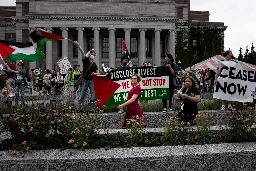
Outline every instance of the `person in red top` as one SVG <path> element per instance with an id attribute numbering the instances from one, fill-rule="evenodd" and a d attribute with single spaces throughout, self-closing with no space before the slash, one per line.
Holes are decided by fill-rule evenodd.
<path id="1" fill-rule="evenodd" d="M 138 100 L 142 94 L 141 88 L 139 83 L 141 80 L 141 78 L 136 74 L 135 74 L 131 77 L 131 81 L 133 85 L 133 87 L 128 93 L 127 101 L 124 103 L 118 106 L 119 109 L 126 107 L 126 112 L 124 121 L 122 127 L 124 129 L 128 128 L 130 120 L 136 118 L 136 120 L 140 120 L 144 127 L 146 126 L 144 121 L 143 112 L 139 105 Z"/>

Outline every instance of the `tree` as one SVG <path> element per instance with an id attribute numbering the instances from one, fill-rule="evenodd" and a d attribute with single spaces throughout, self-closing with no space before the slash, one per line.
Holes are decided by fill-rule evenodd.
<path id="1" fill-rule="evenodd" d="M 238 59 L 239 61 L 243 61 L 243 59 L 242 50 L 243 50 L 240 46 Z"/>
<path id="2" fill-rule="evenodd" d="M 256 55 L 255 48 L 252 42 L 251 50 L 249 54 L 248 53 L 249 59 L 249 63 L 254 64 L 256 64 Z"/>
<path id="3" fill-rule="evenodd" d="M 244 56 L 244 62 L 248 63 L 249 61 L 249 56 L 248 58 L 249 50 L 247 45 L 246 48 Z"/>

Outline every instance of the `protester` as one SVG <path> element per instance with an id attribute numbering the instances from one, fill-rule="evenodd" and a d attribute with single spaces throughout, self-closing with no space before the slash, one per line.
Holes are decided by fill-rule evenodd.
<path id="1" fill-rule="evenodd" d="M 80 65 L 77 65 L 73 68 L 75 68 L 72 74 L 72 76 L 74 79 L 74 98 L 76 98 L 76 92 L 78 91 L 79 87 L 78 81 L 81 76 L 81 74 Z"/>
<path id="2" fill-rule="evenodd" d="M 60 95 L 64 92 L 62 92 L 64 85 L 64 79 L 62 75 L 58 72 L 56 74 L 55 81 L 56 85 L 55 86 L 55 93 L 53 94 L 58 95 Z"/>
<path id="3" fill-rule="evenodd" d="M 118 67 L 117 70 L 122 70 L 128 68 L 132 68 L 128 66 L 127 65 L 129 61 L 129 59 L 128 55 L 124 55 L 121 59 L 121 66 Z M 118 112 L 118 114 L 120 114 L 124 112 L 124 111 L 121 107 Z"/>
<path id="4" fill-rule="evenodd" d="M 206 92 L 211 93 L 215 92 L 214 91 L 214 87 L 215 73 L 213 70 L 209 70 L 208 77 L 207 76 L 206 80 L 209 80 L 210 83 L 209 84 L 208 91 Z"/>
<path id="5" fill-rule="evenodd" d="M 9 70 L 9 72 L 11 72 L 15 74 L 15 101 L 15 105 L 18 105 L 19 95 L 20 93 L 21 95 L 21 99 L 22 105 L 25 105 L 25 101 L 24 96 L 25 92 L 26 80 L 25 81 L 26 70 L 24 68 L 24 64 L 22 62 L 18 62 L 17 66 L 18 66 L 16 71 L 14 70 Z"/>
<path id="6" fill-rule="evenodd" d="M 65 83 L 68 93 L 69 96 L 72 96 L 73 99 L 74 95 L 73 97 L 74 87 L 74 75 L 71 73 L 73 73 L 73 69 L 71 68 L 69 68 L 68 71 L 67 75 L 65 77 Z"/>
<path id="7" fill-rule="evenodd" d="M 172 109 L 171 106 L 172 108 L 172 100 L 175 88 L 176 88 L 176 76 L 178 72 L 178 66 L 175 62 L 174 64 L 174 59 L 172 55 L 170 54 L 166 54 L 165 59 L 166 62 L 161 66 L 163 67 L 167 67 L 169 68 L 168 72 L 169 70 L 168 76 L 169 74 L 169 111 L 173 110 Z M 164 99 L 162 100 L 163 104 L 163 113 L 166 113 L 167 111 L 167 99 Z"/>
<path id="8" fill-rule="evenodd" d="M 181 110 L 179 114 L 179 116 L 181 120 L 182 121 L 189 124 L 190 125 L 192 125 L 195 118 L 198 113 L 198 108 L 197 103 L 200 102 L 200 95 L 197 83 L 194 78 L 190 76 L 186 76 L 185 81 L 184 87 L 177 93 L 177 97 L 180 98 L 181 102 Z"/>
<path id="9" fill-rule="evenodd" d="M 51 80 L 50 78 L 51 86 L 51 93 L 53 94 L 55 90 L 56 80 L 55 80 L 57 75 L 56 70 L 52 70 L 51 73 Z"/>
<path id="10" fill-rule="evenodd" d="M 11 72 L 11 70 L 14 71 L 16 70 L 16 66 L 14 62 L 12 62 L 8 63 L 6 66 L 5 64 L 5 69 L 2 70 L 6 72 L 7 79 L 6 82 L 6 86 L 10 93 L 9 96 L 12 97 L 14 96 L 14 90 L 11 86 L 12 83 L 13 85 L 15 78 L 15 73 Z"/>
<path id="11" fill-rule="evenodd" d="M 233 57 L 232 51 L 228 50 L 224 52 L 223 55 L 224 59 L 220 60 L 223 61 L 232 61 L 232 57 Z M 232 108 L 231 101 L 223 100 L 222 101 L 222 105 L 220 110 L 223 111 L 226 109 L 226 104 L 228 105 L 228 109 L 231 110 L 232 110 Z M 218 83 L 217 82 L 217 79 L 219 76 L 223 68 L 217 67 L 217 70 L 215 76 L 214 84 Z"/>
<path id="12" fill-rule="evenodd" d="M 94 62 L 95 56 L 96 58 L 96 53 L 94 50 L 90 50 L 86 55 L 83 50 L 77 41 L 72 42 L 77 45 L 80 52 L 81 52 L 82 56 L 83 67 L 82 82 L 82 86 L 81 84 L 82 89 L 81 93 L 80 98 L 78 101 L 78 102 L 80 105 L 80 107 L 84 108 L 84 100 L 86 93 L 87 90 L 90 89 L 91 97 L 93 103 L 93 107 L 95 111 L 96 109 L 96 99 L 94 90 L 93 75 L 97 75 L 99 74 L 98 67 Z"/>
<path id="13" fill-rule="evenodd" d="M 46 72 L 44 76 L 43 75 L 43 79 L 44 87 L 47 93 L 50 94 L 51 90 L 51 83 L 50 78 L 51 80 L 51 75 L 52 75 L 50 70 L 49 69 L 45 69 L 47 70 L 44 72 Z"/>
<path id="14" fill-rule="evenodd" d="M 133 87 L 128 93 L 127 101 L 124 103 L 118 106 L 118 109 L 123 109 L 121 108 L 126 107 L 126 112 L 124 121 L 122 127 L 124 129 L 128 127 L 130 125 L 127 123 L 131 121 L 128 121 L 134 117 L 138 116 L 139 118 L 142 122 L 144 127 L 145 127 L 145 123 L 143 117 L 143 112 L 139 105 L 138 100 L 142 94 L 141 88 L 139 84 L 139 83 L 141 80 L 141 78 L 136 74 L 134 74 L 131 78 L 131 82 L 133 85 Z"/>
<path id="15" fill-rule="evenodd" d="M 129 56 L 128 55 L 124 55 L 121 59 L 121 66 L 117 67 L 117 70 L 121 70 L 126 68 L 130 68 L 131 67 L 126 65 L 129 63 Z"/>

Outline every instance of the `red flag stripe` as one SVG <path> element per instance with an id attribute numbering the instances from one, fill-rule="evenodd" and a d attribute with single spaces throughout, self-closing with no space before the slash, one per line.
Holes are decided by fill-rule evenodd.
<path id="1" fill-rule="evenodd" d="M 48 32 L 42 29 L 38 29 L 38 30 L 43 37 L 56 40 L 63 39 L 64 39 L 62 36 Z"/>
<path id="2" fill-rule="evenodd" d="M 6 45 L 0 42 L 0 53 L 1 55 L 3 60 L 5 60 L 16 50 L 14 49 L 13 48 Z"/>
<path id="3" fill-rule="evenodd" d="M 115 92 L 120 86 L 121 85 L 117 83 L 112 81 L 112 80 L 107 79 L 102 76 L 93 76 L 94 86 L 95 95 L 97 100 L 97 107 L 100 107 L 104 105 L 108 100 Z"/>

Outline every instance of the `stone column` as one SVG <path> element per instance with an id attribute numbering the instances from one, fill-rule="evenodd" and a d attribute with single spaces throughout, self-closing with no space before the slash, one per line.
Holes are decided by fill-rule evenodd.
<path id="1" fill-rule="evenodd" d="M 151 47 L 152 51 L 152 66 L 154 66 L 156 61 L 155 60 L 155 36 L 153 33 L 152 38 L 152 43 Z"/>
<path id="2" fill-rule="evenodd" d="M 130 54 L 130 37 L 131 29 L 130 28 L 126 28 L 124 29 L 125 33 L 125 39 L 127 48 Z"/>
<path id="3" fill-rule="evenodd" d="M 5 27 L 0 27 L 0 40 L 5 40 Z"/>
<path id="4" fill-rule="evenodd" d="M 47 41 L 46 44 L 46 69 L 50 69 L 51 70 L 53 69 L 53 65 L 52 52 L 52 41 Z M 46 31 L 51 32 L 54 30 L 51 28 L 45 28 Z"/>
<path id="5" fill-rule="evenodd" d="M 161 29 L 156 29 L 154 30 L 155 32 L 155 53 L 154 58 L 155 58 L 154 62 L 155 60 L 155 65 L 158 66 L 162 65 L 161 64 L 161 53 L 160 49 L 161 51 L 160 46 L 160 35 Z"/>
<path id="6" fill-rule="evenodd" d="M 16 29 L 16 42 L 23 42 L 22 39 L 22 29 Z"/>
<path id="7" fill-rule="evenodd" d="M 114 67 L 115 69 L 116 65 L 115 61 L 116 57 L 116 45 L 115 34 L 115 30 L 117 29 L 113 28 L 109 28 L 108 31 L 109 29 L 109 67 Z"/>
<path id="8" fill-rule="evenodd" d="M 86 54 L 86 50 L 84 48 L 84 33 L 83 35 L 84 28 L 76 28 L 77 31 L 78 29 L 78 41 L 80 45 L 85 52 Z M 80 68 L 83 68 L 82 57 L 82 55 L 80 51 L 78 49 L 78 63 L 80 66 Z"/>
<path id="9" fill-rule="evenodd" d="M 100 69 L 100 54 L 99 49 L 100 51 L 100 47 L 99 44 L 100 46 L 99 41 L 100 43 L 99 38 L 99 36 L 100 28 L 94 28 L 92 29 L 94 32 L 94 49 L 96 53 L 97 56 L 96 56 L 95 60 L 94 60 L 97 65 L 98 65 L 98 69 Z M 89 50 L 91 50 L 90 48 Z"/>
<path id="10" fill-rule="evenodd" d="M 68 40 L 64 39 L 62 41 L 62 57 L 68 57 Z M 61 28 L 62 32 L 62 37 L 67 38 L 68 38 L 68 28 Z"/>
<path id="11" fill-rule="evenodd" d="M 176 35 L 175 30 L 169 30 L 169 36 L 168 45 L 169 43 L 168 48 L 168 53 L 170 53 L 173 57 L 175 61 L 175 55 L 176 57 L 175 50 L 175 43 L 176 45 L 175 41 Z"/>
<path id="12" fill-rule="evenodd" d="M 138 61 L 139 63 L 139 67 L 143 65 L 144 61 L 146 61 L 146 56 L 145 41 L 145 33 L 147 29 L 142 28 L 144 29 L 139 29 L 140 33 L 140 37 L 139 48 L 139 57 L 138 55 L 139 61 Z"/>
<path id="13" fill-rule="evenodd" d="M 37 66 L 36 65 L 36 61 L 34 62 L 30 62 L 29 65 L 29 72 L 28 70 L 29 74 L 31 74 L 31 69 L 35 69 Z M 29 28 L 29 31 L 30 33 L 36 30 L 35 28 Z M 33 43 L 32 39 L 29 37 L 29 41 Z"/>

